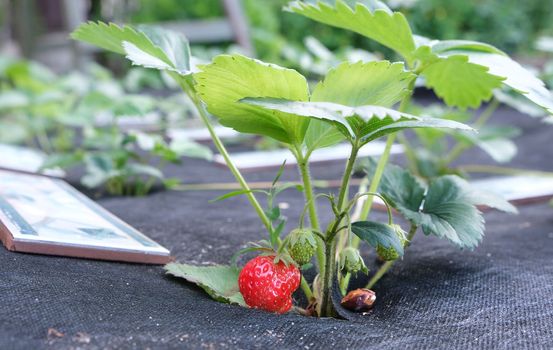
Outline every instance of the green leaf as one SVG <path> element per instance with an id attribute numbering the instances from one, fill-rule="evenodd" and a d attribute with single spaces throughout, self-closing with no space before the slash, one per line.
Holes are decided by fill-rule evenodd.
<path id="1" fill-rule="evenodd" d="M 389 225 L 377 222 L 369 221 L 358 221 L 351 224 L 351 231 L 362 240 L 366 242 L 374 248 L 383 247 L 387 249 L 392 248 L 401 256 L 403 256 L 403 244 L 393 227 Z"/>
<path id="2" fill-rule="evenodd" d="M 427 79 L 427 85 L 433 88 L 449 105 L 461 107 L 478 107 L 482 101 L 489 100 L 493 90 L 502 86 L 506 86 L 514 90 L 535 104 L 553 114 L 553 95 L 545 88 L 545 84 L 532 73 L 524 68 L 501 51 L 489 45 L 477 42 L 455 41 L 431 41 L 419 47 L 414 55 L 423 62 L 422 75 Z"/>
<path id="3" fill-rule="evenodd" d="M 297 116 L 320 119 L 332 124 L 345 136 L 350 140 L 358 139 L 365 143 L 387 134 L 408 128 L 429 127 L 455 128 L 465 130 L 472 130 L 472 128 L 458 122 L 434 118 L 420 117 L 378 106 L 369 106 L 351 107 L 329 102 L 302 102 L 268 98 L 247 98 L 242 100 L 243 103 L 259 106 L 269 110 L 276 110 Z"/>
<path id="4" fill-rule="evenodd" d="M 164 177 L 163 173 L 157 168 L 146 164 L 136 163 L 131 163 L 126 166 L 126 170 L 127 176 L 141 175 L 154 178 L 163 179 Z"/>
<path id="5" fill-rule="evenodd" d="M 467 199 L 461 179 L 455 176 L 447 175 L 434 180 L 430 183 L 421 214 L 421 225 L 423 232 L 427 235 L 431 234 L 448 240 L 463 248 L 473 248 L 477 246 L 483 237 L 484 233 L 484 220 L 480 212 L 473 203 Z"/>
<path id="6" fill-rule="evenodd" d="M 361 3 L 360 1 L 351 7 L 343 0 L 336 0 L 334 5 L 319 1 L 315 3 L 309 3 L 298 1 L 294 1 L 288 4 L 286 10 L 297 13 L 317 21 L 336 27 L 350 30 L 365 36 L 380 43 L 394 50 L 403 56 L 407 61 L 411 60 L 413 51 L 415 51 L 415 42 L 410 27 L 404 15 L 399 12 L 393 12 L 381 3 L 376 6 L 372 6 L 367 2 Z"/>
<path id="7" fill-rule="evenodd" d="M 454 55 L 438 61 L 427 68 L 422 72 L 426 80 L 426 85 L 434 90 L 439 97 L 443 99 L 449 105 L 464 108 L 468 107 L 475 108 L 479 107 L 482 101 L 488 101 L 493 95 L 493 90 L 501 86 L 503 78 L 488 74 L 488 68 L 476 64 L 470 63 L 468 57 L 463 55 Z"/>
<path id="8" fill-rule="evenodd" d="M 399 166 L 388 164 L 386 167 L 381 179 L 378 190 L 390 205 L 399 212 L 406 218 L 416 225 L 420 225 L 420 219 L 419 210 L 424 199 L 427 187 L 409 172 Z M 378 162 L 373 158 L 369 158 L 367 162 L 361 165 L 367 173 L 369 178 L 373 177 Z"/>
<path id="9" fill-rule="evenodd" d="M 516 213 L 516 209 L 503 198 L 485 191 L 476 191 L 464 180 L 458 176 L 450 175 L 443 176 L 433 179 L 428 186 L 421 183 L 407 171 L 397 166 L 387 165 L 379 186 L 379 191 L 390 205 L 394 208 L 413 224 L 421 227 L 426 235 L 433 235 L 446 239 L 463 248 L 474 248 L 482 238 L 484 233 L 484 220 L 477 206 L 483 205 L 510 213 Z M 372 160 L 367 166 L 369 175 L 374 171 L 376 162 Z"/>
<path id="10" fill-rule="evenodd" d="M 181 139 L 175 139 L 170 143 L 169 148 L 178 155 L 181 156 L 204 159 L 209 161 L 213 159 L 213 153 L 210 148 L 204 145 L 198 143 L 191 140 Z"/>
<path id="11" fill-rule="evenodd" d="M 262 190 L 253 190 L 249 189 L 251 190 L 240 190 L 234 191 L 227 193 L 209 201 L 211 203 L 221 201 L 230 198 L 245 194 L 259 192 L 267 194 L 267 192 Z"/>
<path id="12" fill-rule="evenodd" d="M 86 167 L 86 175 L 81 178 L 82 184 L 90 188 L 95 188 L 101 185 L 105 182 L 111 178 L 121 174 L 116 168 L 112 158 L 105 154 L 90 154 L 85 156 L 84 160 Z"/>
<path id="13" fill-rule="evenodd" d="M 547 110 L 549 114 L 553 114 L 553 94 L 545 88 L 545 84 L 532 73 L 524 68 L 518 63 L 507 56 L 497 54 L 493 54 L 478 52 L 468 54 L 470 62 L 484 66 L 489 68 L 489 73 L 496 76 L 506 78 L 503 82 L 506 86 L 510 87 L 535 104 Z"/>
<path id="14" fill-rule="evenodd" d="M 190 54 L 188 42 L 184 36 L 178 33 L 153 27 L 143 26 L 138 30 L 128 26 L 119 27 L 118 25 L 111 23 L 107 24 L 102 22 L 89 22 L 79 26 L 70 36 L 74 39 L 79 40 L 119 54 L 125 55 L 133 64 L 155 69 L 175 71 L 181 74 L 190 74 Z"/>
<path id="15" fill-rule="evenodd" d="M 240 270 L 234 266 L 214 265 L 216 266 L 197 266 L 185 264 L 171 263 L 164 266 L 167 273 L 177 277 L 183 278 L 189 282 L 196 284 L 200 287 L 215 300 L 220 302 L 236 304 L 246 306 L 243 298 L 239 290 L 238 283 L 238 278 Z"/>
<path id="16" fill-rule="evenodd" d="M 522 113 L 534 117 L 540 118 L 544 117 L 548 115 L 547 111 L 543 108 L 535 104 L 522 95 L 518 93 L 512 89 L 508 88 L 498 89 L 494 91 L 494 95 L 497 100 L 506 105 L 517 110 Z"/>
<path id="17" fill-rule="evenodd" d="M 353 107 L 368 105 L 376 105 L 384 107 L 391 107 L 413 91 L 408 87 L 416 77 L 413 73 L 406 71 L 404 64 L 399 62 L 393 63 L 386 61 L 376 61 L 372 62 L 361 62 L 353 63 L 345 62 L 330 70 L 323 80 L 316 85 L 310 100 L 314 102 L 331 102 Z"/>
<path id="18" fill-rule="evenodd" d="M 374 62 L 343 63 L 329 71 L 324 80 L 317 84 L 311 97 L 311 101 L 318 102 L 333 102 L 352 107 L 366 105 L 376 105 L 386 107 L 390 107 L 410 93 L 409 85 L 416 76 L 406 71 L 403 63 L 391 63 L 387 61 L 376 61 Z M 334 128 L 322 121 L 312 120 L 309 125 L 305 138 L 305 143 L 308 150 L 312 150 L 330 146 L 342 141 L 344 137 Z"/>
<path id="19" fill-rule="evenodd" d="M 296 71 L 265 63 L 239 55 L 220 55 L 215 58 L 212 63 L 201 67 L 201 72 L 195 74 L 198 92 L 207 106 L 209 112 L 218 117 L 221 124 L 232 128 L 240 132 L 264 135 L 288 144 L 302 144 L 309 121 L 304 118 L 294 117 L 282 112 L 266 110 L 255 106 L 238 102 L 247 97 L 268 97 L 304 101 L 308 100 L 308 87 L 305 78 Z"/>

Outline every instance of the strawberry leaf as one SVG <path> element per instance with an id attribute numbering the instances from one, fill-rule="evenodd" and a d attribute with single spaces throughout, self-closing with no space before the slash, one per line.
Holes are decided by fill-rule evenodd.
<path id="1" fill-rule="evenodd" d="M 409 25 L 404 15 L 399 12 L 393 12 L 379 1 L 365 1 L 350 5 L 346 2 L 342 0 L 337 0 L 332 4 L 327 2 L 319 1 L 310 3 L 299 1 L 294 1 L 288 4 L 286 10 L 297 13 L 322 23 L 356 32 L 394 50 L 400 54 L 408 61 L 412 59 L 412 54 L 416 49 L 414 39 Z"/>
<path id="2" fill-rule="evenodd" d="M 459 177 L 452 175 L 441 176 L 432 180 L 428 186 L 420 182 L 406 170 L 393 165 L 388 165 L 380 182 L 379 189 L 386 201 L 414 225 L 422 227 L 423 232 L 427 235 L 431 234 L 441 238 L 445 238 L 462 248 L 473 248 L 477 246 L 484 234 L 484 220 L 477 206 L 483 205 L 510 213 L 517 213 L 516 208 L 502 198 L 489 192 L 475 190 L 464 180 Z M 376 162 L 372 159 L 369 164 L 365 166 L 370 175 L 374 170 Z"/>
<path id="3" fill-rule="evenodd" d="M 311 97 L 311 101 L 320 102 L 332 102 L 349 106 L 376 105 L 386 107 L 390 107 L 411 92 L 408 86 L 416 76 L 406 71 L 402 63 L 391 63 L 386 61 L 352 63 L 346 62 L 329 71 L 324 80 L 317 84 Z M 330 125 L 322 121 L 311 120 L 304 140 L 308 150 L 312 150 L 333 145 L 343 140 L 343 135 Z"/>
<path id="4" fill-rule="evenodd" d="M 121 27 L 112 23 L 107 24 L 102 22 L 89 22 L 81 25 L 70 35 L 74 39 L 79 40 L 119 54 L 125 55 L 133 64 L 156 69 L 174 71 L 182 75 L 191 74 L 190 61 L 190 52 L 187 39 L 179 33 L 149 26 L 142 26 L 137 29 L 127 26 Z"/>
<path id="5" fill-rule="evenodd" d="M 220 302 L 236 304 L 246 306 L 243 298 L 239 290 L 238 283 L 238 278 L 240 270 L 234 266 L 215 265 L 213 266 L 198 266 L 176 263 L 170 263 L 165 266 L 166 273 L 184 279 L 190 282 L 196 284 L 200 287 L 215 300 Z"/>
<path id="6" fill-rule="evenodd" d="M 438 95 L 445 100 L 446 104 L 463 108 L 470 107 L 477 108 L 481 102 L 490 99 L 494 90 L 503 86 L 514 90 L 533 103 L 553 114 L 553 95 L 545 87 L 544 83 L 531 72 L 524 68 L 501 51 L 490 45 L 477 42 L 465 41 L 436 41 L 428 41 L 416 50 L 415 55 L 423 64 L 422 74 L 426 79 L 427 85 L 435 90 Z"/>
<path id="7" fill-rule="evenodd" d="M 482 102 L 490 99 L 493 95 L 493 90 L 501 86 L 503 78 L 497 77 L 488 73 L 488 68 L 476 64 L 470 63 L 467 56 L 460 55 L 456 55 L 439 60 L 431 65 L 422 72 L 426 80 L 426 85 L 434 90 L 438 96 L 444 100 L 448 105 L 452 106 L 477 108 Z"/>
<path id="8" fill-rule="evenodd" d="M 389 225 L 377 222 L 369 221 L 358 221 L 351 224 L 351 231 L 361 239 L 376 249 L 380 246 L 386 248 L 384 249 L 392 248 L 401 256 L 403 256 L 403 244 L 393 227 Z"/>
<path id="9" fill-rule="evenodd" d="M 377 138 L 393 132 L 408 128 L 417 128 L 428 127 L 437 128 L 441 127 L 468 130 L 473 130 L 464 124 L 449 120 L 426 117 L 419 117 L 384 107 L 368 105 L 367 106 L 351 107 L 329 102 L 304 102 L 265 98 L 247 98 L 240 101 L 246 104 L 259 106 L 268 110 L 274 110 L 301 117 L 313 118 L 325 121 L 333 125 L 346 137 L 350 140 L 358 139 L 364 144 Z"/>
<path id="10" fill-rule="evenodd" d="M 302 144 L 309 121 L 304 118 L 296 117 L 277 111 L 273 111 L 238 102 L 243 98 L 250 97 L 268 97 L 304 101 L 308 100 L 308 87 L 305 78 L 296 71 L 265 63 L 239 55 L 222 55 L 216 57 L 211 64 L 200 67 L 202 71 L 196 74 L 197 90 L 206 104 L 209 112 L 218 117 L 221 124 L 232 128 L 240 132 L 264 135 L 288 144 Z"/>

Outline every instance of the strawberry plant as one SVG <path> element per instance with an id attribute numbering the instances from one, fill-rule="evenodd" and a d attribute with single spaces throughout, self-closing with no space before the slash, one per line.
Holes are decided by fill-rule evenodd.
<path id="1" fill-rule="evenodd" d="M 331 25 L 355 31 L 397 52 L 405 60 L 398 62 L 380 61 L 351 63 L 345 62 L 329 70 L 323 79 L 311 90 L 304 76 L 296 71 L 239 55 L 216 56 L 210 64 L 192 67 L 187 41 L 182 35 L 148 27 L 133 28 L 101 23 L 82 24 L 72 37 L 126 56 L 133 64 L 165 71 L 175 79 L 194 103 L 211 134 L 215 144 L 243 189 L 218 198 L 223 199 L 238 195 L 246 195 L 268 231 L 265 238 L 240 252 L 257 252 L 259 256 L 250 261 L 242 270 L 235 265 L 202 267 L 175 263 L 167 265 L 167 272 L 198 284 L 215 300 L 277 312 L 288 311 L 291 292 L 297 287 L 298 268 L 309 268 L 310 264 L 304 264 L 313 253 L 316 278 L 311 282 L 302 275 L 298 283 L 310 303 L 307 313 L 322 316 L 336 316 L 332 297 L 335 287 L 348 296 L 343 305 L 358 305 L 355 298 L 372 305 L 375 296 L 372 291 L 358 290 L 348 293 L 350 273 L 367 273 L 367 268 L 358 249 L 361 241 L 370 246 L 386 261 L 371 277 L 367 285 L 369 289 L 404 255 L 417 231 L 444 239 L 461 248 L 474 249 L 484 236 L 484 219 L 478 207 L 484 205 L 508 212 L 516 212 L 515 208 L 504 200 L 488 193 L 474 191 L 466 181 L 454 175 L 438 176 L 426 181 L 398 167 L 387 164 L 391 147 L 398 132 L 410 129 L 447 129 L 474 132 L 473 128 L 455 120 L 416 115 L 407 112 L 417 77 L 424 77 L 427 84 L 449 105 L 461 107 L 476 107 L 491 98 L 494 89 L 503 88 L 510 89 L 549 112 L 553 112 L 553 102 L 541 82 L 498 49 L 483 43 L 464 41 L 425 41 L 413 35 L 404 16 L 398 12 L 393 12 L 377 1 L 364 1 L 350 6 L 350 2 L 338 0 L 332 4 L 324 2 L 291 2 L 288 10 Z M 269 137 L 287 145 L 297 161 L 305 202 L 299 223 L 288 231 L 273 198 L 291 185 L 278 183 L 279 173 L 267 195 L 267 208 L 263 208 L 256 196 L 232 162 L 222 142 L 213 131 L 208 113 L 218 118 L 221 124 L 241 132 Z M 333 145 L 339 142 L 348 142 L 351 147 L 338 193 L 314 193 L 309 166 L 310 155 L 317 149 Z M 360 148 L 380 137 L 387 137 L 386 148 L 378 161 L 366 164 L 369 186 L 350 196 L 350 179 Z M 374 197 L 380 198 L 387 207 L 388 219 L 384 222 L 367 220 Z M 322 228 L 319 218 L 318 199 L 330 203 L 330 223 Z M 410 224 L 406 230 L 395 223 L 393 209 Z M 310 221 L 305 227 L 304 213 Z"/>

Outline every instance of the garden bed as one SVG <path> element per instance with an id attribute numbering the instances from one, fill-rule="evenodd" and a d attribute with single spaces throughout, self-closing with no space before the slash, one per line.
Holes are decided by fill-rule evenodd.
<path id="1" fill-rule="evenodd" d="M 196 286 L 165 275 L 161 267 L 13 253 L 0 249 L 0 310 L 0 348 L 35 348 L 47 345 L 57 348 L 72 348 L 85 345 L 100 348 L 133 347 L 202 348 L 329 348 L 335 346 L 346 348 L 379 348 L 408 346 L 417 348 L 460 347 L 553 347 L 553 265 L 553 209 L 544 203 L 521 207 L 519 216 L 508 216 L 494 212 L 486 213 L 486 239 L 474 252 L 461 251 L 435 237 L 425 237 L 423 242 L 413 245 L 405 256 L 375 288 L 378 298 L 373 310 L 351 322 L 334 319 L 318 319 L 289 314 L 279 316 L 268 313 L 215 302 Z M 211 204 L 207 201 L 220 195 L 224 191 L 160 191 L 141 198 L 104 198 L 97 200 L 100 204 L 172 251 L 178 261 L 192 263 L 227 263 L 234 252 L 246 242 L 259 239 L 264 228 L 243 197 Z M 496 114 L 495 122 L 516 124 L 525 131 L 517 141 L 519 152 L 511 166 L 553 171 L 553 151 L 549 146 L 551 130 L 541 122 L 502 107 Z M 168 175 L 179 177 L 187 183 L 232 182 L 232 175 L 225 169 L 205 161 L 185 159 L 185 169 L 168 167 Z M 338 179 L 343 171 L 341 162 L 313 166 L 314 177 L 318 179 Z M 302 195 L 290 189 L 277 198 L 292 208 L 302 207 Z M 250 181 L 270 181 L 274 176 L 274 170 L 245 174 Z M 466 154 L 471 163 L 483 163 L 489 160 L 477 150 Z M 297 211 L 289 209 L 282 212 L 293 222 L 297 222 Z M 286 169 L 283 180 L 298 179 L 293 169 Z M 370 270 L 375 271 L 374 255 L 367 259 Z M 423 239 L 422 234 L 415 237 L 415 242 Z"/>

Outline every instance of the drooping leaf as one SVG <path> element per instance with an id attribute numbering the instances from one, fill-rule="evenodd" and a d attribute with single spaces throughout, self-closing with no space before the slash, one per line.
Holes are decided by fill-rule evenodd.
<path id="1" fill-rule="evenodd" d="M 351 224 L 351 231 L 362 240 L 366 242 L 373 247 L 377 248 L 380 246 L 386 248 L 392 248 L 401 256 L 403 256 L 403 245 L 393 226 L 382 223 L 370 221 L 358 221 Z"/>
<path id="2" fill-rule="evenodd" d="M 408 128 L 433 127 L 455 128 L 465 130 L 473 130 L 466 125 L 453 121 L 424 117 L 419 117 L 391 109 L 378 106 L 367 106 L 351 107 L 329 102 L 305 102 L 268 98 L 246 98 L 240 102 L 262 107 L 268 110 L 275 110 L 297 116 L 319 119 L 332 124 L 345 136 L 350 140 L 359 139 L 362 143 L 366 143 L 377 138 L 393 132 Z"/>
<path id="3" fill-rule="evenodd" d="M 415 48 L 415 42 L 410 27 L 404 15 L 399 12 L 393 12 L 380 2 L 358 2 L 350 5 L 342 0 L 336 0 L 333 4 L 321 1 L 311 2 L 294 1 L 288 4 L 286 10 L 297 13 L 317 21 L 336 27 L 350 30 L 365 36 L 380 43 L 396 51 L 409 61 Z"/>
<path id="4" fill-rule="evenodd" d="M 473 52 L 468 54 L 470 62 L 488 67 L 490 73 L 496 76 L 505 78 L 503 83 L 518 92 L 537 105 L 547 110 L 549 114 L 553 114 L 553 94 L 545 88 L 545 84 L 531 72 L 523 67 L 518 63 L 507 56 L 497 54 L 493 54 L 478 52 Z"/>
<path id="5" fill-rule="evenodd" d="M 547 111 L 543 108 L 533 103 L 522 95 L 512 89 L 508 88 L 498 89 L 494 90 L 494 95 L 497 100 L 506 105 L 517 110 L 522 113 L 534 117 L 540 118 L 544 117 L 548 115 Z"/>
<path id="6" fill-rule="evenodd" d="M 238 196 L 245 194 L 257 192 L 267 193 L 266 191 L 258 190 L 254 190 L 248 189 L 250 190 L 240 190 L 234 191 L 227 193 L 209 201 L 210 203 L 215 202 L 221 201 L 230 198 Z"/>
<path id="7" fill-rule="evenodd" d="M 221 124 L 232 128 L 240 132 L 264 135 L 288 144 L 302 143 L 309 122 L 304 118 L 294 117 L 282 112 L 265 110 L 256 106 L 240 103 L 241 99 L 248 97 L 268 97 L 301 101 L 308 101 L 308 87 L 305 78 L 296 71 L 265 63 L 239 55 L 220 55 L 215 58 L 212 63 L 201 67 L 201 72 L 194 75 L 197 81 L 197 89 L 203 100 L 207 105 L 208 111 L 219 118 Z"/>
<path id="8" fill-rule="evenodd" d="M 215 300 L 220 302 L 236 304 L 246 306 L 238 287 L 238 276 L 240 271 L 237 267 L 220 265 L 210 266 L 197 266 L 185 264 L 171 263 L 164 266 L 167 273 L 177 277 L 182 278 L 192 283 L 196 284 L 200 287 Z"/>
<path id="9" fill-rule="evenodd" d="M 397 210 L 408 220 L 415 225 L 420 226 L 426 235 L 433 235 L 447 239 L 462 248 L 474 248 L 480 241 L 484 233 L 484 220 L 477 206 L 483 205 L 511 213 L 516 213 L 516 209 L 504 199 L 496 195 L 483 191 L 477 191 L 471 187 L 469 183 L 457 176 L 449 175 L 434 178 L 427 186 L 420 182 L 407 171 L 394 165 L 387 165 L 379 186 L 379 191 L 391 206 Z M 371 161 L 367 166 L 370 176 L 375 167 L 375 162 Z"/>
<path id="10" fill-rule="evenodd" d="M 417 49 L 414 55 L 423 62 L 424 67 L 422 74 L 426 79 L 427 85 L 435 90 L 449 105 L 461 107 L 478 107 L 481 102 L 491 99 L 493 90 L 503 86 L 509 87 L 553 115 L 553 96 L 545 87 L 544 83 L 531 72 L 525 69 L 521 65 L 493 46 L 477 42 L 455 41 L 435 41 L 428 42 Z"/>
<path id="11" fill-rule="evenodd" d="M 124 55 L 136 65 L 163 70 L 168 70 L 177 72 L 181 74 L 190 74 L 190 53 L 187 39 L 181 34 L 171 31 L 148 26 L 143 26 L 138 29 L 127 26 L 121 27 L 112 23 L 107 24 L 102 22 L 89 22 L 81 25 L 71 34 L 71 38 L 91 44 L 110 51 Z"/>

